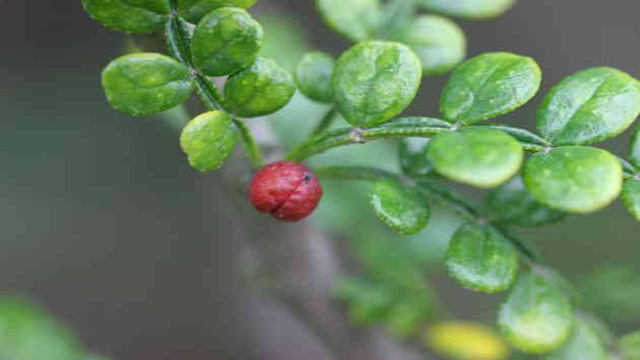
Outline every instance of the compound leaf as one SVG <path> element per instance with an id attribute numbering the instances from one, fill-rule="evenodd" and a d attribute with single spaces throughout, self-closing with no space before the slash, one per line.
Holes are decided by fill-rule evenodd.
<path id="1" fill-rule="evenodd" d="M 631 76 L 623 72 L 612 68 L 601 67 L 584 70 L 568 77 L 555 86 L 545 98 L 538 112 L 537 125 L 538 131 L 555 145 L 582 145 L 596 143 L 616 136 L 623 132 L 633 123 L 640 113 L 640 82 Z"/>
<path id="2" fill-rule="evenodd" d="M 508 10 L 515 2 L 515 0 L 458 0 L 454 1 L 448 0 L 419 0 L 419 3 L 427 10 L 447 15 L 470 19 L 483 19 L 498 16 Z"/>
<path id="3" fill-rule="evenodd" d="M 135 34 L 147 34 L 152 33 L 162 28 L 167 19 L 167 15 L 170 11 L 169 0 L 81 0 L 85 11 L 96 21 L 108 28 L 118 31 Z"/>
<path id="4" fill-rule="evenodd" d="M 218 169 L 232 154 L 237 141 L 234 125 L 229 115 L 223 111 L 212 111 L 199 115 L 188 123 L 183 130 L 180 139 L 180 143 L 183 150 L 188 156 L 189 162 L 192 167 L 203 172 Z"/>
<path id="5" fill-rule="evenodd" d="M 214 10 L 224 7 L 231 7 L 244 9 L 248 9 L 258 1 L 256 0 L 177 0 L 179 14 L 191 23 L 197 23 L 205 16 Z"/>
<path id="6" fill-rule="evenodd" d="M 439 173 L 453 180 L 481 188 L 488 188 L 500 185 L 516 174 L 520 168 L 524 154 L 519 142 L 510 136 L 499 130 L 481 127 L 476 127 L 453 132 L 443 132 L 434 137 L 429 144 L 428 158 Z"/>
<path id="7" fill-rule="evenodd" d="M 532 353 L 542 353 L 551 351 L 559 347 L 569 337 L 574 321 L 573 310 L 569 300 L 563 292 L 555 287 L 543 276 L 530 272 L 520 276 L 500 310 L 498 322 L 507 340 L 520 350 Z"/>
<path id="8" fill-rule="evenodd" d="M 341 0 L 316 0 L 317 6 L 326 23 L 333 29 L 354 42 L 358 42 L 370 39 L 377 34 L 382 15 L 380 0 L 351 0 L 347 1 Z"/>
<path id="9" fill-rule="evenodd" d="M 355 126 L 365 128 L 374 126 L 386 122 L 406 109 L 414 98 L 420 85 L 422 74 L 421 64 L 420 60 L 410 48 L 400 43 L 381 41 L 366 41 L 358 44 L 346 51 L 338 60 L 332 79 L 333 94 L 337 105 L 341 113 L 348 122 Z"/>
<path id="10" fill-rule="evenodd" d="M 255 117 L 267 115 L 276 112 L 289 103 L 295 93 L 296 89 L 295 85 L 291 76 L 288 72 L 271 60 L 258 58 L 253 65 L 234 74 L 229 77 L 224 89 L 225 101 L 226 108 L 231 112 L 243 117 Z"/>
<path id="11" fill-rule="evenodd" d="M 534 227 L 554 223 L 564 218 L 567 214 L 552 209 L 539 203 L 526 188 L 521 177 L 517 176 L 502 186 L 491 191 L 488 196 L 487 205 L 491 213 L 493 220 L 503 223 L 512 224 L 525 227 Z"/>
<path id="12" fill-rule="evenodd" d="M 624 183 L 622 194 L 622 199 L 625 206 L 628 210 L 635 218 L 636 220 L 640 221 L 640 180 L 636 179 L 627 179 Z"/>
<path id="13" fill-rule="evenodd" d="M 557 148 L 547 153 L 537 153 L 530 158 L 525 165 L 523 173 L 525 184 L 535 198 L 540 202 L 555 209 L 572 213 L 590 213 L 598 210 L 606 206 L 618 197 L 622 188 L 623 173 L 620 163 L 616 157 L 604 150 L 588 147 L 570 146 Z"/>
<path id="14" fill-rule="evenodd" d="M 304 55 L 297 67 L 295 75 L 296 84 L 302 93 L 309 98 L 316 101 L 330 104 L 333 100 L 331 85 L 331 79 L 335 64 L 335 60 L 328 54 L 318 51 L 314 51 Z"/>
<path id="15" fill-rule="evenodd" d="M 262 27 L 244 10 L 237 8 L 230 8 L 226 7 L 214 11 L 205 16 L 199 23 L 194 32 L 191 44 L 194 65 L 205 74 L 211 76 L 219 76 L 232 74 L 249 66 L 256 60 L 262 44 L 263 34 Z"/>
<path id="16" fill-rule="evenodd" d="M 609 359 L 605 345 L 597 329 L 593 328 L 590 323 L 577 316 L 572 334 L 562 346 L 544 358 L 547 360 L 607 360 Z"/>
<path id="17" fill-rule="evenodd" d="M 401 26 L 393 30 L 389 39 L 409 45 L 421 59 L 423 71 L 423 75 L 437 75 L 446 73 L 450 71 L 466 57 L 466 39 L 464 33 L 457 24 L 448 19 L 434 15 L 424 15 L 416 18 L 405 26 Z"/>
<path id="18" fill-rule="evenodd" d="M 164 55 L 152 53 L 138 53 L 124 56 L 111 62 L 104 70 L 102 74 L 102 84 L 109 102 L 114 108 L 134 116 L 142 116 L 156 114 L 170 109 L 186 101 L 191 94 L 193 89 L 190 72 L 188 68 L 174 59 Z"/>
<path id="19" fill-rule="evenodd" d="M 538 91 L 541 81 L 541 71 L 537 63 L 531 58 L 504 52 L 483 54 L 466 61 L 454 71 L 443 91 L 440 103 L 440 110 L 445 119 L 456 123 L 469 124 L 501 115 L 516 109 L 530 100 Z"/>
<path id="20" fill-rule="evenodd" d="M 405 235 L 409 235 L 417 233 L 426 226 L 430 216 L 430 210 L 428 202 L 421 194 L 397 181 L 391 180 L 382 180 L 375 183 L 370 194 L 370 200 L 375 212 L 377 216 L 396 232 Z"/>
<path id="21" fill-rule="evenodd" d="M 461 227 L 454 235 L 449 246 L 446 257 L 446 262 L 449 274 L 465 288 L 488 293 L 494 293 L 506 290 L 512 285 L 516 278 L 519 270 L 519 258 L 516 251 L 501 234 L 491 228 L 483 227 L 473 224 L 468 224 Z"/>

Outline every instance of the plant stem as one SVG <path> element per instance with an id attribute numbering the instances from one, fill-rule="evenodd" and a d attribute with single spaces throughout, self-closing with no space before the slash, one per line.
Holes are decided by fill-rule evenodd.
<path id="1" fill-rule="evenodd" d="M 335 121 L 337 119 L 338 111 L 337 107 L 334 106 L 329 109 L 321 120 L 313 130 L 308 138 L 312 138 L 328 130 Z"/>
<path id="2" fill-rule="evenodd" d="M 165 28 L 165 37 L 169 53 L 179 61 L 190 68 L 191 70 L 197 94 L 206 109 L 210 111 L 220 110 L 224 110 L 224 101 L 215 83 L 208 77 L 202 74 L 193 67 L 190 48 L 190 34 L 185 21 L 178 15 L 177 8 L 177 1 L 171 0 L 172 13 L 168 18 Z M 265 163 L 260 148 L 248 127 L 239 119 L 232 115 L 233 122 L 240 134 L 245 152 L 249 161 L 254 169 L 258 169 Z"/>

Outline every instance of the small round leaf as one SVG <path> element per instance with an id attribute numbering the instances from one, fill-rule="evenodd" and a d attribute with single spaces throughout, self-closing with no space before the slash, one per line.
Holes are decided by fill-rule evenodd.
<path id="1" fill-rule="evenodd" d="M 183 150 L 188 156 L 189 162 L 193 168 L 203 172 L 208 171 L 215 170 L 222 166 L 227 159 L 231 156 L 236 145 L 237 139 L 233 123 L 229 115 L 223 111 L 212 111 L 199 115 L 188 123 L 183 130 L 180 139 L 180 143 Z"/>
<path id="2" fill-rule="evenodd" d="M 483 227 L 473 224 L 468 224 L 461 227 L 453 236 L 446 255 L 446 263 L 450 275 L 465 288 L 488 293 L 494 293 L 506 290 L 513 284 L 519 271 L 519 258 L 516 251 L 501 234 L 490 228 Z"/>
<path id="3" fill-rule="evenodd" d="M 635 129 L 631 139 L 630 150 L 629 158 L 631 162 L 636 168 L 640 170 L 640 125 Z"/>
<path id="4" fill-rule="evenodd" d="M 246 11 L 238 8 L 224 7 L 211 12 L 201 20 L 194 32 L 191 45 L 194 66 L 199 69 L 205 74 L 211 76 L 220 76 L 232 74 L 249 66 L 256 60 L 261 47 L 263 36 L 263 30 L 259 23 L 252 18 Z"/>
<path id="5" fill-rule="evenodd" d="M 457 24 L 448 19 L 434 15 L 424 15 L 414 19 L 414 20 L 405 26 L 400 27 L 392 31 L 390 38 L 395 41 L 401 42 L 408 45 L 414 50 L 421 60 L 424 75 L 437 75 L 446 73 L 450 71 L 464 59 L 466 55 L 466 39 L 464 33 Z"/>
<path id="6" fill-rule="evenodd" d="M 553 88 L 545 98 L 538 112 L 537 123 L 538 132 L 555 145 L 582 145 L 596 143 L 616 136 L 623 132 L 633 123 L 640 113 L 640 82 L 626 73 L 612 68 L 601 67 L 584 70 L 566 78 Z"/>
<path id="7" fill-rule="evenodd" d="M 428 158 L 439 173 L 453 180 L 470 185 L 483 188 L 490 188 L 500 185 L 515 175 L 520 168 L 524 156 L 522 148 L 518 141 L 501 131 L 489 128 L 479 127 L 465 129 L 455 132 L 443 132 L 434 137 L 430 143 L 428 153 Z"/>
<path id="8" fill-rule="evenodd" d="M 299 89 L 304 95 L 313 100 L 325 103 L 331 103 L 333 100 L 331 85 L 331 78 L 335 65 L 335 61 L 330 55 L 317 51 L 306 53 L 298 65 L 295 74 L 295 79 Z"/>
<path id="9" fill-rule="evenodd" d="M 169 0 L 81 0 L 85 10 L 95 21 L 108 28 L 118 31 L 135 34 L 147 34 L 152 33 L 162 28 L 166 20 L 166 16 L 170 11 Z"/>
<path id="10" fill-rule="evenodd" d="M 427 200 L 421 194 L 397 181 L 387 180 L 382 180 L 375 183 L 370 195 L 370 200 L 376 214 L 384 222 L 392 229 L 397 232 L 404 235 L 409 235 L 417 233 L 426 226 L 430 216 L 430 209 Z"/>
<path id="11" fill-rule="evenodd" d="M 520 350 L 531 353 L 542 353 L 551 351 L 559 347 L 569 337 L 574 321 L 573 310 L 570 302 L 562 291 L 556 288 L 546 279 L 542 276 L 534 273 L 527 273 L 520 276 L 500 310 L 498 322 L 507 340 Z"/>
<path id="12" fill-rule="evenodd" d="M 181 104 L 188 99 L 193 89 L 190 72 L 186 66 L 167 56 L 153 53 L 137 53 L 118 58 L 110 63 L 104 70 L 102 74 L 102 84 L 109 102 L 114 108 L 134 116 L 142 116 L 156 114 L 170 109 Z"/>
<path id="13" fill-rule="evenodd" d="M 571 146 L 557 148 L 547 153 L 537 153 L 528 160 L 524 168 L 523 175 L 525 184 L 535 198 L 542 203 L 557 210 L 573 213 L 591 213 L 605 207 L 619 196 L 622 186 L 623 175 L 621 166 L 617 158 L 604 150 L 588 147 Z"/>
<path id="14" fill-rule="evenodd" d="M 21 298 L 0 298 L 0 359 L 15 360 L 61 360 L 80 359 L 83 353 L 81 345 L 77 341 L 74 334 L 65 326 L 36 306 Z"/>
<path id="15" fill-rule="evenodd" d="M 640 179 L 627 179 L 624 183 L 622 194 L 622 199 L 625 206 L 628 210 L 635 218 L 636 220 L 640 221 Z"/>
<path id="16" fill-rule="evenodd" d="M 178 10 L 181 16 L 191 23 L 198 23 L 201 19 L 214 10 L 224 7 L 232 7 L 244 9 L 248 9 L 258 1 L 256 0 L 177 0 Z"/>
<path id="17" fill-rule="evenodd" d="M 640 331 L 636 331 L 625 335 L 620 338 L 617 344 L 617 347 L 622 355 L 623 355 L 625 360 L 640 360 Z"/>
<path id="18" fill-rule="evenodd" d="M 549 208 L 539 203 L 530 193 L 525 186 L 521 177 L 517 176 L 502 186 L 490 192 L 487 201 L 487 205 L 491 212 L 493 220 L 503 223 L 512 224 L 525 227 L 536 227 L 557 222 L 564 218 L 566 214 Z"/>
<path id="19" fill-rule="evenodd" d="M 355 126 L 365 128 L 374 126 L 386 122 L 406 109 L 415 97 L 421 82 L 422 72 L 420 60 L 410 48 L 400 43 L 379 41 L 369 41 L 359 43 L 348 50 L 339 58 L 332 79 L 332 87 L 335 100 L 341 113 L 348 122 Z"/>
<path id="20" fill-rule="evenodd" d="M 347 1 L 341 0 L 316 0 L 317 6 L 323 18 L 330 27 L 347 38 L 355 42 L 359 42 L 373 38 L 379 31 L 378 27 L 382 16 L 381 6 L 379 0 L 351 0 Z"/>
<path id="21" fill-rule="evenodd" d="M 576 320 L 572 334 L 566 342 L 559 348 L 547 356 L 544 360 L 609 360 L 607 351 L 603 341 L 598 331 L 591 326 L 588 322 L 578 317 Z"/>
<path id="22" fill-rule="evenodd" d="M 482 19 L 499 16 L 510 8 L 515 2 L 515 0 L 457 0 L 453 1 L 449 0 L 419 0 L 419 3 L 427 10 L 447 15 L 470 19 Z"/>
<path id="23" fill-rule="evenodd" d="M 296 87 L 290 74 L 271 60 L 258 58 L 253 65 L 234 74 L 229 77 L 224 89 L 225 100 L 225 105 L 229 111 L 243 117 L 255 117 L 267 115 L 276 112 L 289 103 L 296 91 Z"/>
<path id="24" fill-rule="evenodd" d="M 444 89 L 440 102 L 440 110 L 445 119 L 456 123 L 469 124 L 479 121 L 489 119 L 512 111 L 528 102 L 538 91 L 541 81 L 541 71 L 537 63 L 531 58 L 509 53 L 500 52 L 482 54 L 467 61 L 458 67 L 453 73 Z"/>
<path id="25" fill-rule="evenodd" d="M 430 138 L 402 138 L 398 144 L 398 151 L 401 169 L 403 173 L 413 178 L 427 178 L 436 175 L 435 169 L 427 157 Z"/>

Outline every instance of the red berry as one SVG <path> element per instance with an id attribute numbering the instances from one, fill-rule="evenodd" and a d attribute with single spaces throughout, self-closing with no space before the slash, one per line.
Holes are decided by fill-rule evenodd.
<path id="1" fill-rule="evenodd" d="M 252 203 L 258 211 L 269 213 L 275 218 L 285 221 L 298 221 L 310 215 L 316 208 L 323 194 L 322 189 L 317 179 L 311 171 L 302 164 L 291 162 L 281 161 L 268 164 L 256 173 L 250 185 L 249 196 Z"/>

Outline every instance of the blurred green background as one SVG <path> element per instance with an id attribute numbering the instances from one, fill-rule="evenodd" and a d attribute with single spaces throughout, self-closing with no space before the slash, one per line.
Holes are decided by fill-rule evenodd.
<path id="1" fill-rule="evenodd" d="M 0 292 L 29 295 L 71 325 L 89 347 L 121 359 L 311 359 L 312 344 L 291 331 L 296 326 L 267 301 L 246 293 L 232 269 L 238 258 L 238 239 L 244 214 L 230 210 L 219 175 L 201 175 L 190 170 L 179 148 L 176 132 L 158 118 L 130 118 L 109 108 L 100 89 L 99 71 L 123 50 L 123 37 L 92 22 L 84 13 L 79 1 L 0 1 L 0 32 L 2 36 L 0 76 L 0 142 L 2 146 L 0 184 L 4 200 L 0 206 Z M 620 0 L 602 2 L 578 0 L 522 0 L 500 19 L 478 22 L 459 22 L 467 33 L 470 56 L 487 51 L 505 50 L 534 57 L 544 70 L 543 93 L 563 77 L 583 68 L 608 64 L 640 77 L 640 49 L 637 45 L 639 3 Z M 521 232 L 539 246 L 548 261 L 576 282 L 603 265 L 613 264 L 629 268 L 628 275 L 591 279 L 592 292 L 616 292 L 615 285 L 627 280 L 629 286 L 640 286 L 640 227 L 618 202 L 604 211 L 590 216 L 573 216 L 559 225 Z M 310 0 L 261 0 L 253 12 L 264 22 L 273 55 L 296 59 L 305 48 L 322 48 L 337 56 L 350 44 L 325 27 Z M 362 228 L 377 226 L 366 204 L 366 186 L 328 186 L 327 197 L 316 220 L 336 233 L 355 228 L 354 218 Z M 462 290 L 441 274 L 435 278 L 439 296 L 463 318 L 480 320 L 491 319 L 499 296 L 478 295 Z M 323 108 L 298 97 L 289 107 L 269 119 L 287 143 L 303 136 Z M 365 162 L 393 170 L 397 168 L 394 145 L 352 147 L 322 156 L 318 163 Z M 446 77 L 425 78 L 419 97 L 407 114 L 437 116 L 438 96 Z M 640 328 L 640 314 L 600 303 L 617 330 L 624 331 Z M 527 106 L 499 121 L 533 129 L 538 96 Z M 429 230 L 409 240 L 424 244 L 424 256 L 439 257 L 444 247 L 432 234 L 440 231 Z M 627 135 L 603 145 L 620 154 L 626 153 Z M 443 229 L 452 223 L 448 214 L 441 214 Z M 461 188 L 477 198 L 480 194 Z"/>

